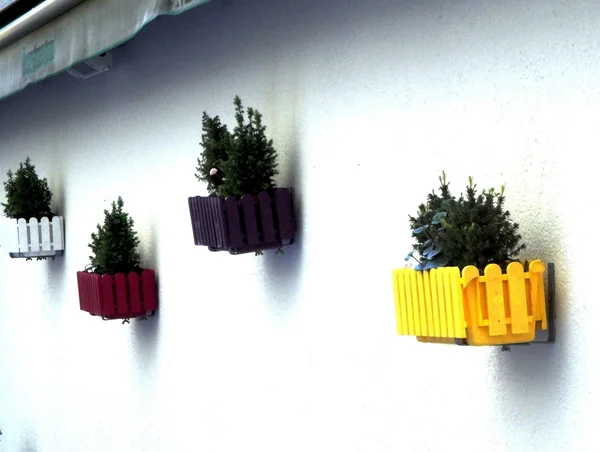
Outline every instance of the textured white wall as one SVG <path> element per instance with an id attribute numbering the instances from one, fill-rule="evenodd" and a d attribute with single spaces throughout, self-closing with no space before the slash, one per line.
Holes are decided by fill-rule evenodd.
<path id="1" fill-rule="evenodd" d="M 180 16 L 159 19 L 116 54 L 114 70 L 83 82 L 61 75 L 0 103 L 0 174 L 30 155 L 55 192 L 54 207 L 66 217 L 67 256 L 54 262 L 0 260 L 0 451 L 443 451 L 596 450 L 596 422 L 600 405 L 597 319 L 600 314 L 592 273 L 598 248 L 595 237 L 598 214 L 596 150 L 600 144 L 600 4 L 592 1 L 426 1 L 346 0 L 256 1 L 216 1 Z M 458 192 L 471 174 L 483 187 L 507 183 L 508 204 L 529 247 L 525 256 L 556 262 L 558 282 L 558 344 L 517 348 L 506 354 L 496 349 L 426 345 L 396 335 L 391 276 L 411 245 L 407 219 L 445 169 Z M 296 186 L 301 227 L 299 242 L 282 256 L 229 256 L 193 246 L 186 197 L 206 192 L 194 177 L 203 109 L 231 123 L 233 95 L 261 111 L 281 156 L 280 186 Z M 99 320 L 79 311 L 75 272 L 87 265 L 89 236 L 110 201 L 122 194 L 142 239 L 143 263 L 158 270 L 161 310 L 154 320 L 127 325 Z"/>

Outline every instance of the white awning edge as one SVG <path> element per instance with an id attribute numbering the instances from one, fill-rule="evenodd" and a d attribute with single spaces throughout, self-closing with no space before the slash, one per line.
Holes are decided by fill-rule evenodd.
<path id="1" fill-rule="evenodd" d="M 65 71 L 74 65 L 99 55 L 125 42 L 134 36 L 147 24 L 160 15 L 178 14 L 211 0 L 86 0 L 54 20 L 0 51 L 0 100 L 20 91 L 29 85 Z"/>

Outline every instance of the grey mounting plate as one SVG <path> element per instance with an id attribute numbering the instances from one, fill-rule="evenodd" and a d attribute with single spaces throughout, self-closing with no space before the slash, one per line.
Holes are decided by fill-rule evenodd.
<path id="1" fill-rule="evenodd" d="M 547 298 L 546 305 L 547 323 L 548 329 L 545 331 L 536 331 L 536 336 L 533 342 L 528 343 L 504 345 L 502 347 L 502 351 L 510 351 L 512 346 L 528 346 L 532 344 L 543 344 L 554 343 L 556 339 L 556 310 L 555 267 L 554 263 L 547 263 Z"/>

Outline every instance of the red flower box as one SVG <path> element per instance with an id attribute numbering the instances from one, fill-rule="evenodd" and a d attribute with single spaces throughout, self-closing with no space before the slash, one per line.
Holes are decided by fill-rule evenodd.
<path id="1" fill-rule="evenodd" d="M 104 319 L 125 319 L 137 317 L 145 317 L 149 312 L 154 313 L 158 306 L 155 274 L 154 270 L 143 269 L 141 274 L 132 271 L 128 274 L 118 273 L 114 276 L 106 274 L 102 275 L 86 272 L 77 272 L 78 285 L 80 302 L 80 309 L 94 315 L 100 316 Z"/>

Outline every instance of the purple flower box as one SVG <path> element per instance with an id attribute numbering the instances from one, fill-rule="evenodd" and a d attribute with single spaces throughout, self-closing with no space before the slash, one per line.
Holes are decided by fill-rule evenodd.
<path id="1" fill-rule="evenodd" d="M 197 196 L 188 198 L 195 245 L 208 246 L 210 251 L 228 251 L 232 254 L 239 254 L 251 252 L 258 252 L 270 249 L 279 248 L 293 243 L 295 234 L 295 221 L 293 203 L 294 191 L 290 188 L 279 188 L 269 192 L 261 192 L 256 196 L 245 194 L 239 200 L 234 197 L 209 197 Z"/>

